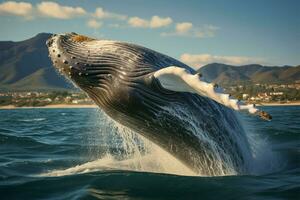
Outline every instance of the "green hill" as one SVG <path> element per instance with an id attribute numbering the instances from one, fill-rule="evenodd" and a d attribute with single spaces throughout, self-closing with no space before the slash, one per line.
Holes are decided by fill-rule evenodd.
<path id="1" fill-rule="evenodd" d="M 290 66 L 276 67 L 264 66 L 256 64 L 247 65 L 239 66 L 234 66 L 216 63 L 212 63 L 202 67 L 198 71 L 202 73 L 207 80 L 223 85 L 234 85 L 244 83 L 254 84 L 257 83 L 278 84 L 282 84 L 293 83 L 296 81 L 300 81 L 300 66 L 294 67 Z"/>
<path id="2" fill-rule="evenodd" d="M 28 90 L 63 90 L 72 88 L 72 86 L 65 81 L 62 76 L 58 76 L 56 72 L 52 66 L 50 59 L 48 57 L 48 51 L 45 42 L 49 38 L 51 34 L 45 33 L 41 33 L 30 39 L 18 42 L 8 41 L 0 42 L 0 90 L 11 90 L 15 91 Z"/>
<path id="3" fill-rule="evenodd" d="M 20 42 L 4 41 L 0 42 L 0 91 L 24 91 L 57 90 L 65 90 L 74 89 L 74 87 L 70 84 L 61 76 L 56 73 L 48 56 L 48 51 L 45 43 L 51 34 L 47 33 L 40 33 L 34 37 Z M 294 67 L 290 66 L 278 67 L 269 67 L 256 64 L 240 66 L 234 66 L 216 63 L 211 63 L 199 69 L 199 70 L 208 81 L 212 81 L 221 85 L 234 85 L 244 83 L 254 84 L 255 83 L 292 83 L 296 81 L 300 81 L 300 66 Z"/>

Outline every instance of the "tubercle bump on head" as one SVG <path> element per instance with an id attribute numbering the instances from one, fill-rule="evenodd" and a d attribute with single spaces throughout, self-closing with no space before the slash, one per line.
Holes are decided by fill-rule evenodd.
<path id="1" fill-rule="evenodd" d="M 80 35 L 75 35 L 71 37 L 71 40 L 75 42 L 83 42 L 95 40 L 92 38 L 90 38 L 86 36 Z"/>

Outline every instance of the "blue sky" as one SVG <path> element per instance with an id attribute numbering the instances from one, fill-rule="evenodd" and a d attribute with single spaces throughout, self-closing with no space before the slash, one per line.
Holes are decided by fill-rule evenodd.
<path id="1" fill-rule="evenodd" d="M 239 65 L 254 63 L 269 65 L 300 65 L 300 1 L 294 0 L 254 0 L 250 1 L 230 0 L 191 0 L 187 1 L 171 0 L 89 0 L 75 0 L 53 1 L 23 0 L 25 1 L 0 1 L 0 40 L 7 40 L 20 41 L 31 37 L 41 32 L 59 33 L 64 32 L 76 32 L 94 37 L 132 42 L 148 47 L 176 58 L 196 68 L 208 63 L 217 62 Z"/>

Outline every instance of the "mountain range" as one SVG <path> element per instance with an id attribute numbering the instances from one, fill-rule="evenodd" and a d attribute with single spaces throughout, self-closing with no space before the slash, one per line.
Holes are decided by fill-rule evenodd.
<path id="1" fill-rule="evenodd" d="M 239 66 L 235 66 L 217 63 L 212 63 L 202 67 L 197 71 L 201 72 L 206 79 L 212 82 L 217 83 L 221 85 L 226 85 L 249 84 L 263 83 L 270 84 L 282 84 L 293 83 L 296 81 L 300 81 L 300 66 L 285 66 L 281 67 L 275 66 L 263 66 L 258 64 L 254 64 Z"/>
<path id="2" fill-rule="evenodd" d="M 53 67 L 51 62 L 48 56 L 48 51 L 45 42 L 49 38 L 51 34 L 45 33 L 40 33 L 34 37 L 20 42 L 4 41 L 0 41 L 0 90 L 18 91 L 31 90 L 59 90 L 70 89 L 73 87 L 65 81 L 64 78 L 58 75 Z"/>
<path id="3" fill-rule="evenodd" d="M 74 89 L 74 87 L 55 71 L 48 56 L 48 51 L 45 43 L 51 34 L 47 33 L 41 33 L 27 40 L 17 42 L 9 41 L 0 41 L 0 91 L 27 91 L 60 90 L 67 90 Z M 252 84 L 255 83 L 292 83 L 300 80 L 300 66 L 294 66 L 272 67 L 255 64 L 240 66 L 234 66 L 217 63 L 213 63 L 201 67 L 199 70 L 207 80 L 223 85 L 234 85 L 242 83 Z"/>

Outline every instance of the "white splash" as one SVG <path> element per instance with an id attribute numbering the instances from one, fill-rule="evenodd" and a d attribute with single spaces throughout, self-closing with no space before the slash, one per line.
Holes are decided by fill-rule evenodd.
<path id="1" fill-rule="evenodd" d="M 119 160 L 115 159 L 112 155 L 108 154 L 102 158 L 82 164 L 70 168 L 59 170 L 55 170 L 45 173 L 44 173 L 39 176 L 64 176 L 68 175 L 86 173 L 98 171 L 111 171 L 118 170 L 139 171 L 157 173 L 161 173 L 181 175 L 191 176 L 195 176 L 197 175 L 174 158 L 169 155 L 164 154 L 167 152 L 163 151 L 156 150 L 155 152 L 139 157 L 134 157 L 130 159 L 123 160 Z"/>
<path id="2" fill-rule="evenodd" d="M 45 118 L 36 118 L 32 119 L 21 119 L 17 121 L 29 122 L 38 121 L 43 121 L 47 119 Z"/>
<path id="3" fill-rule="evenodd" d="M 139 135 L 138 135 L 127 128 L 109 118 L 107 115 L 99 110 L 99 115 L 95 116 L 91 116 L 97 123 L 101 122 L 102 130 L 100 130 L 99 135 L 95 135 L 92 137 L 102 137 L 106 143 L 112 143 L 112 142 L 120 148 L 124 150 L 117 155 L 113 153 L 108 153 L 103 157 L 86 163 L 80 164 L 70 168 L 50 171 L 39 175 L 42 176 L 62 176 L 75 174 L 92 172 L 97 171 L 118 170 L 139 171 L 157 173 L 161 173 L 181 175 L 192 176 L 199 176 L 174 157 L 157 145 Z M 90 152 L 94 154 L 98 152 Z"/>
<path id="4" fill-rule="evenodd" d="M 96 115 L 90 117 L 97 123 L 101 123 L 101 130 L 93 137 L 102 137 L 108 143 L 118 144 L 119 148 L 125 149 L 117 155 L 113 153 L 107 153 L 106 155 L 94 160 L 65 169 L 54 170 L 38 175 L 41 176 L 62 176 L 100 171 L 120 171 L 118 170 L 160 173 L 190 176 L 204 176 L 200 174 L 197 174 L 187 167 L 174 157 L 157 145 L 138 135 L 131 131 L 127 128 L 115 122 L 99 110 Z M 271 151 L 267 142 L 257 135 L 251 134 L 247 134 L 254 159 L 248 164 L 250 168 L 249 174 L 261 174 L 278 170 L 279 166 L 279 158 Z M 232 164 L 230 158 L 226 159 L 228 160 L 216 159 L 218 168 L 219 172 L 218 176 L 236 175 L 236 173 L 231 166 Z M 210 147 L 215 148 L 215 156 L 223 154 L 213 142 Z M 205 135 L 199 135 L 199 139 L 206 140 L 210 139 Z M 184 117 L 181 119 L 189 122 L 193 121 L 191 115 L 190 118 Z M 196 123 L 190 127 L 191 129 L 196 128 Z M 227 165 L 226 169 L 224 172 L 222 166 Z M 180 115 L 183 113 L 174 113 L 174 115 Z M 119 137 L 118 141 L 111 141 Z M 96 154 L 99 152 L 89 152 L 92 154 Z M 168 113 L 171 110 L 167 110 Z M 207 163 L 203 163 L 204 166 Z"/>
<path id="5" fill-rule="evenodd" d="M 283 161 L 280 155 L 272 150 L 272 147 L 268 138 L 267 137 L 262 135 L 258 132 L 257 131 L 255 126 L 246 121 L 241 121 L 241 122 L 247 131 L 247 139 L 248 139 L 252 154 L 253 158 L 252 162 L 248 162 L 249 170 L 249 174 L 258 175 L 275 172 L 280 170 L 284 168 L 287 163 L 285 162 L 281 162 Z"/>

